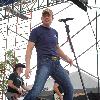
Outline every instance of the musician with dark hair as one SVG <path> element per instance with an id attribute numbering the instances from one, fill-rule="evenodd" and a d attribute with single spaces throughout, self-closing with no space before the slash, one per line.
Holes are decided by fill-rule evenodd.
<path id="1" fill-rule="evenodd" d="M 55 100 L 63 100 L 64 92 L 64 90 L 62 86 L 58 84 L 61 84 L 56 82 L 58 81 L 55 81 L 54 84 L 53 88 L 54 90 L 54 94 Z M 69 71 L 65 69 L 66 74 L 69 75 Z"/>

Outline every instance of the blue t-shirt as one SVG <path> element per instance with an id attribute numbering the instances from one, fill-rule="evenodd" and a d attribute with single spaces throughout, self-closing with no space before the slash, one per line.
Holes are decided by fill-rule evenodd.
<path id="1" fill-rule="evenodd" d="M 41 25 L 33 29 L 31 33 L 30 32 L 29 41 L 36 43 L 35 44 L 35 45 L 37 53 L 37 58 L 40 57 L 38 58 L 45 56 L 57 56 L 56 47 L 58 43 L 58 33 L 55 29 L 51 28 L 49 28 L 45 27 Z"/>

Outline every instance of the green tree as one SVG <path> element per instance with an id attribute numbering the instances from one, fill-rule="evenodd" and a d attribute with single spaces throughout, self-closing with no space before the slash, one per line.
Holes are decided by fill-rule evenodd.
<path id="1" fill-rule="evenodd" d="M 13 68 L 16 63 L 18 63 L 18 61 L 19 61 L 17 57 L 15 57 L 15 54 L 13 50 L 10 50 L 6 52 L 5 55 L 5 59 L 6 57 L 5 61 L 0 61 L 0 90 L 4 90 L 2 91 L 5 92 L 7 84 L 7 80 L 9 79 L 6 79 L 10 76 L 8 75 L 13 72 Z"/>

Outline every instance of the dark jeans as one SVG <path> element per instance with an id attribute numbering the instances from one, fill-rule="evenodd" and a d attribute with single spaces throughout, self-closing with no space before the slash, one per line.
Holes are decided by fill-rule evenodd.
<path id="1" fill-rule="evenodd" d="M 55 80 L 56 80 L 59 85 L 61 85 L 64 91 L 64 100 L 73 100 L 73 87 L 70 80 L 68 73 L 66 73 L 66 72 L 62 66 L 60 64 L 59 60 L 53 61 L 49 58 L 41 58 L 43 59 L 39 59 L 37 62 L 37 69 L 35 79 L 34 84 L 32 88 L 28 93 L 23 100 L 38 100 L 36 99 L 42 90 L 44 86 L 44 85 L 46 82 L 49 76 L 50 76 Z"/>

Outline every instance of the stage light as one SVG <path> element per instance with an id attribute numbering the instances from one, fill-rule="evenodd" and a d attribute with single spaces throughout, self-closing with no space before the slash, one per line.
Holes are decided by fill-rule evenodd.
<path id="1" fill-rule="evenodd" d="M 71 1 L 80 8 L 85 11 L 87 11 L 87 6 L 86 5 L 88 4 L 88 0 L 69 0 L 67 1 Z"/>

